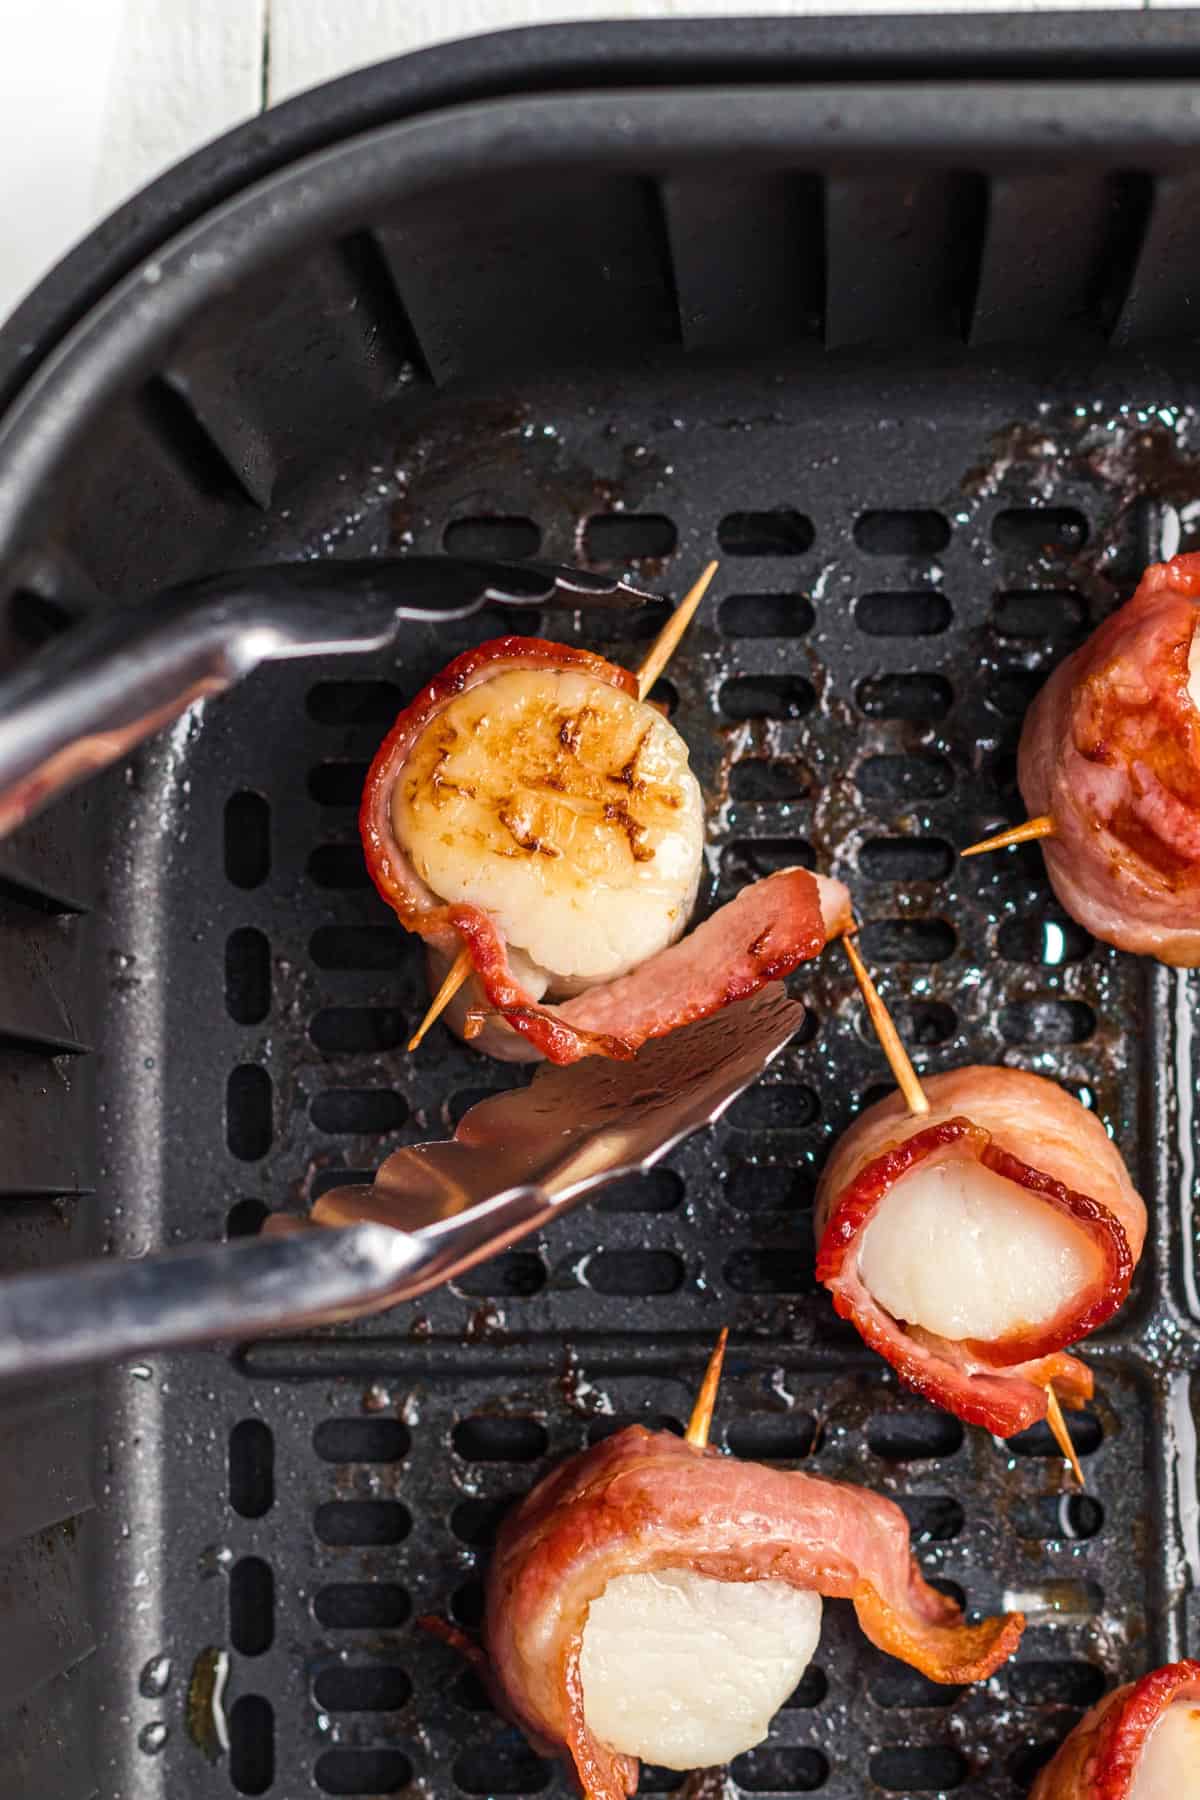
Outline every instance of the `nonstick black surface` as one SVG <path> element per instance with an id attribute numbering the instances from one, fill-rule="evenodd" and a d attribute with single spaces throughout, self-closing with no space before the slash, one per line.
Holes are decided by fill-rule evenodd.
<path id="1" fill-rule="evenodd" d="M 621 172 L 554 169 L 555 124 L 542 120 L 523 186 L 471 179 L 299 251 L 307 201 L 294 198 L 288 255 L 192 315 L 165 255 L 135 354 L 106 347 L 118 393 L 42 472 L 48 508 L 0 486 L 10 654 L 83 609 L 246 558 L 439 549 L 621 565 L 677 599 L 710 554 L 723 568 L 664 686 L 711 802 L 710 904 L 746 880 L 797 859 L 850 883 L 869 959 L 923 1071 L 1001 1060 L 1059 1078 L 1105 1119 L 1149 1201 L 1152 1239 L 1118 1326 L 1090 1344 L 1098 1399 L 1072 1426 L 1089 1485 L 1077 1494 L 1043 1427 L 1004 1445 L 905 1394 L 814 1287 L 810 1200 L 826 1150 L 888 1076 L 837 948 L 795 980 L 812 1011 L 800 1038 L 718 1129 L 452 1288 L 366 1324 L 120 1369 L 101 1384 L 91 1460 L 87 1384 L 15 1401 L 1 1414 L 11 1599 L 0 1598 L 0 1690 L 17 1797 L 456 1794 L 567 1794 L 567 1782 L 491 1712 L 476 1680 L 414 1625 L 429 1610 L 476 1623 L 488 1543 L 503 1508 L 560 1457 L 632 1418 L 679 1429 L 719 1325 L 733 1328 L 715 1435 L 735 1453 L 869 1483 L 905 1507 L 924 1569 L 982 1610 L 1019 1604 L 1031 1617 L 1019 1658 L 978 1689 L 940 1689 L 866 1645 L 845 1606 L 829 1603 L 817 1659 L 765 1745 L 734 1765 L 729 1793 L 1019 1797 L 1046 1754 L 1105 1687 L 1196 1646 L 1191 1589 L 1200 1561 L 1191 1384 L 1198 1329 L 1191 1233 L 1193 980 L 1099 947 L 1055 907 L 1036 846 L 960 865 L 957 849 L 1021 815 L 1012 766 L 1023 710 L 1050 668 L 1134 587 L 1140 569 L 1200 508 L 1193 359 L 1151 279 L 1180 175 L 1098 168 L 1095 153 L 1013 175 L 940 139 L 912 167 L 796 168 L 789 100 L 713 108 L 713 142 L 743 113 L 783 147 L 677 175 L 662 141 L 635 167 L 642 115 L 624 133 Z M 505 626 L 501 619 L 417 630 L 380 658 L 268 670 L 153 743 L 124 771 L 0 850 L 0 1117 L 7 1262 L 242 1233 L 417 1139 L 444 1134 L 473 1098 L 523 1077 L 435 1033 L 413 1060 L 402 1047 L 426 1000 L 421 957 L 368 886 L 354 828 L 361 772 L 397 708 L 458 649 Z M 663 617 L 654 607 L 622 623 L 549 613 L 516 622 L 635 663 Z M 575 111 L 575 144 L 626 114 L 613 100 Z M 646 1770 L 644 1792 L 685 1791 L 682 1777 Z"/>

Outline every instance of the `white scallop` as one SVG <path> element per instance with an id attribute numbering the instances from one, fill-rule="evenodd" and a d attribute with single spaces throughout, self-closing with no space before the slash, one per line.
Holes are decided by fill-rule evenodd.
<path id="1" fill-rule="evenodd" d="M 1151 1730 L 1139 1758 L 1128 1800 L 1200 1800 L 1200 1710 L 1194 1701 L 1181 1699 L 1173 1702 Z"/>
<path id="2" fill-rule="evenodd" d="M 507 940 L 547 973 L 553 998 L 622 975 L 677 939 L 688 925 L 701 873 L 704 836 L 704 802 L 682 738 L 658 711 L 610 685 L 572 672 L 510 670 L 463 692 L 430 723 L 414 745 L 392 792 L 393 827 L 425 883 L 445 902 L 474 904 L 492 914 Z"/>
<path id="3" fill-rule="evenodd" d="M 1070 1220 L 1019 1186 L 969 1159 L 951 1156 L 905 1174 L 886 1197 L 863 1233 L 858 1269 L 870 1293 L 893 1318 L 952 1340 L 974 1338 L 991 1339 L 1050 1320 L 1086 1279 L 1093 1265 L 1086 1237 Z"/>
<path id="4" fill-rule="evenodd" d="M 581 1666 L 585 1719 L 594 1737 L 612 1749 L 658 1765 L 684 1770 L 722 1764 L 765 1739 L 773 1716 L 792 1693 L 814 1654 L 820 1633 L 822 1597 L 775 1580 L 725 1582 L 682 1568 L 616 1577 L 591 1605 L 582 1641 Z"/>

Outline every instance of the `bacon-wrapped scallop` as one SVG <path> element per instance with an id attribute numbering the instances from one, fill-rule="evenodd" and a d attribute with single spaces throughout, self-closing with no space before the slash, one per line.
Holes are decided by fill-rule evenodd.
<path id="1" fill-rule="evenodd" d="M 817 1276 L 830 1290 L 836 1308 L 913 1388 L 963 1419 L 1006 1438 L 1047 1415 L 1049 1383 L 1067 1403 L 1080 1407 L 1094 1390 L 1091 1369 L 1065 1351 L 1107 1321 L 1123 1303 L 1144 1241 L 1147 1213 L 1116 1149 L 1098 1119 L 1056 1083 L 1015 1069 L 975 1066 L 931 1077 L 923 1084 L 930 1112 L 913 1116 L 898 1093 L 867 1109 L 837 1144 L 819 1184 L 816 1200 Z"/>
<path id="2" fill-rule="evenodd" d="M 894 1503 L 851 1485 L 738 1460 L 635 1425 L 570 1460 L 542 1481 L 504 1523 L 493 1558 L 486 1595 L 485 1648 L 497 1697 L 537 1745 L 571 1761 L 587 1800 L 621 1800 L 635 1792 L 642 1759 L 682 1770 L 717 1765 L 760 1742 L 818 1645 L 823 1595 L 849 1598 L 870 1641 L 942 1683 L 984 1680 L 1017 1648 L 1025 1620 L 1016 1613 L 968 1624 L 956 1602 L 925 1583 L 911 1554 L 907 1521 Z"/>
<path id="3" fill-rule="evenodd" d="M 568 1063 L 586 1055 L 630 1056 L 642 1043 L 711 1013 L 796 968 L 850 921 L 845 887 L 797 868 L 781 871 L 745 889 L 685 938 L 703 869 L 704 803 L 683 739 L 658 709 L 639 699 L 636 679 L 626 670 L 579 647 L 505 636 L 455 658 L 400 715 L 369 769 L 359 821 L 370 875 L 404 926 L 423 936 L 436 983 L 466 945 L 474 972 L 447 1015 L 450 1024 L 497 1056 Z"/>
<path id="4" fill-rule="evenodd" d="M 1038 1777 L 1029 1800 L 1200 1800 L 1200 1661 L 1182 1661 L 1158 1669 L 1110 1693 L 1086 1714 Z"/>
<path id="5" fill-rule="evenodd" d="M 1118 947 L 1182 966 L 1200 966 L 1200 587 L 1200 553 L 1190 553 L 1148 568 L 1134 595 L 1052 674 L 1028 711 L 1020 743 L 1018 777 L 1023 799 L 1044 838 L 1045 863 L 1055 892 L 1067 911 L 1097 937 Z"/>

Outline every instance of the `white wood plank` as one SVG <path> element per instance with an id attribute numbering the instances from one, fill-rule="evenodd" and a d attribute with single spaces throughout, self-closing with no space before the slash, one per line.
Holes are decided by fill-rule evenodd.
<path id="1" fill-rule="evenodd" d="M 110 209 L 189 152 L 262 108 L 266 0 L 126 0 L 108 89 L 103 140 L 94 176 L 93 197 L 98 215 Z"/>

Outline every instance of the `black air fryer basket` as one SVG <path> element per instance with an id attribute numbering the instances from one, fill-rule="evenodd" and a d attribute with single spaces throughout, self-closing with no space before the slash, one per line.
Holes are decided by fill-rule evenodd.
<path id="1" fill-rule="evenodd" d="M 674 598 L 714 553 L 722 574 L 669 677 L 711 808 L 711 897 L 799 859 L 852 885 L 867 954 L 923 1070 L 1000 1060 L 1061 1079 L 1106 1121 L 1149 1202 L 1152 1234 L 1131 1300 L 1090 1347 L 1098 1398 L 1073 1424 L 1088 1491 L 1075 1491 L 1044 1427 L 1004 1444 L 907 1395 L 814 1286 L 810 1200 L 827 1147 L 887 1077 L 841 957 L 800 972 L 807 1029 L 718 1129 L 450 1288 L 359 1326 L 178 1355 L 0 1398 L 0 1791 L 10 1800 L 221 1800 L 237 1795 L 566 1795 L 568 1784 L 493 1713 L 477 1681 L 414 1624 L 426 1611 L 474 1624 L 496 1519 L 555 1459 L 628 1421 L 681 1421 L 719 1325 L 734 1330 L 717 1434 L 736 1453 L 865 1482 L 902 1504 L 926 1573 L 983 1611 L 1018 1604 L 1031 1618 L 1018 1658 L 979 1688 L 940 1688 L 868 1647 L 842 1603 L 828 1603 L 818 1658 L 764 1745 L 733 1765 L 730 1793 L 1018 1798 L 1051 1748 L 1106 1686 L 1197 1647 L 1193 979 L 1099 946 L 1055 907 L 1036 847 L 960 864 L 956 849 L 1020 816 L 1013 757 L 1024 708 L 1053 664 L 1132 589 L 1144 563 L 1200 525 L 1200 36 L 1191 15 L 1058 18 L 615 26 L 486 39 L 364 73 L 296 101 L 206 150 L 118 214 L 49 278 L 0 336 L 0 653 L 11 663 L 91 610 L 145 603 L 170 582 L 253 561 L 438 549 L 621 566 Z M 351 665 L 275 665 L 0 846 L 0 1259 L 9 1270 L 249 1232 L 407 1142 L 443 1134 L 472 1099 L 522 1077 L 435 1032 L 414 1060 L 402 1048 L 424 999 L 422 960 L 368 886 L 355 834 L 363 767 L 397 706 L 454 652 L 496 625 L 412 627 L 398 650 Z M 654 608 L 551 626 L 631 662 L 660 623 Z M 648 1768 L 644 1792 L 683 1792 L 683 1778 Z"/>

